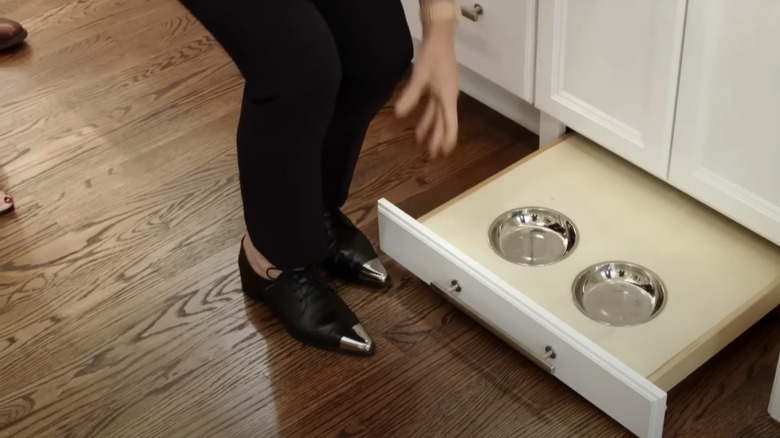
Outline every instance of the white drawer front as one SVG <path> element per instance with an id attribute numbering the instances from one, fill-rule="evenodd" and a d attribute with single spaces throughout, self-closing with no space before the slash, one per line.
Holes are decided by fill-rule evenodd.
<path id="1" fill-rule="evenodd" d="M 523 99 L 533 104 L 534 91 L 536 28 L 536 14 L 537 0 L 458 0 L 457 4 L 468 10 L 473 10 L 476 4 L 482 8 L 483 13 L 476 21 L 472 21 L 464 16 L 459 24 L 456 37 L 456 53 L 459 63 Z M 402 0 L 412 34 L 417 39 L 422 39 L 422 30 L 419 19 L 419 0 Z"/>
<path id="2" fill-rule="evenodd" d="M 479 265 L 471 259 L 383 198 L 378 204 L 379 214 L 380 247 L 383 251 L 423 281 L 441 289 L 452 302 L 523 353 L 632 432 L 641 437 L 661 437 L 666 406 L 666 393 L 610 355 L 605 351 L 567 326 L 544 309 Z M 453 280 L 457 281 L 461 290 L 448 292 Z M 544 358 L 548 346 L 554 350 L 555 358 Z"/>

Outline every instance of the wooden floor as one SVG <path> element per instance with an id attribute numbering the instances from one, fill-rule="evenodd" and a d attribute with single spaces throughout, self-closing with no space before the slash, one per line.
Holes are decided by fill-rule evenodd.
<path id="1" fill-rule="evenodd" d="M 0 187 L 16 194 L 18 213 L 0 219 L 0 437 L 628 437 L 620 426 L 443 301 L 392 261 L 385 259 L 395 282 L 391 291 L 379 294 L 351 286 L 341 292 L 378 342 L 377 355 L 361 360 L 305 348 L 292 341 L 265 307 L 247 303 L 239 290 L 235 260 L 243 228 L 233 141 L 242 82 L 235 68 L 209 35 L 175 0 L 2 0 L 0 15 L 22 21 L 31 33 L 27 48 L 0 57 Z M 461 110 L 462 142 L 455 158 L 427 164 L 413 143 L 412 121 L 397 121 L 386 107 L 371 126 L 346 212 L 377 241 L 375 201 L 382 196 L 419 215 L 532 151 L 538 138 L 464 97 Z M 780 429 L 765 413 L 780 343 L 780 312 L 775 311 L 669 394 L 666 436 L 705 437 L 780 437 Z"/>

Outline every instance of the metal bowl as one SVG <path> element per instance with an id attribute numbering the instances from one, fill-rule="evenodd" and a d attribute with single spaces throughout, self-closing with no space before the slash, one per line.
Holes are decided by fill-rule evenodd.
<path id="1" fill-rule="evenodd" d="M 539 207 L 526 207 L 511 210 L 503 214 L 494 220 L 489 230 L 489 242 L 492 248 L 499 256 L 512 263 L 528 266 L 545 266 L 561 261 L 570 255 L 575 249 L 578 243 L 578 230 L 572 221 L 564 215 L 551 209 Z"/>
<path id="2" fill-rule="evenodd" d="M 644 267 L 633 263 L 619 261 L 596 264 L 582 271 L 573 282 L 572 292 L 574 301 L 581 312 L 593 320 L 606 325 L 615 326 L 635 326 L 651 320 L 661 312 L 667 301 L 667 292 L 665 284 L 655 273 Z"/>

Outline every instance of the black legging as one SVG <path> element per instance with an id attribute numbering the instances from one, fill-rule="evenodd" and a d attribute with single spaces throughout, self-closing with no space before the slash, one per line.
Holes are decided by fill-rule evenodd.
<path id="1" fill-rule="evenodd" d="M 369 123 L 390 97 L 397 83 L 409 68 L 413 54 L 413 46 L 400 0 L 181 0 L 230 55 L 246 80 L 237 137 L 237 154 L 245 221 L 249 235 L 256 248 L 273 264 L 283 270 L 318 263 L 328 255 L 323 219 L 325 209 L 342 206 L 346 200 L 355 165 Z"/>

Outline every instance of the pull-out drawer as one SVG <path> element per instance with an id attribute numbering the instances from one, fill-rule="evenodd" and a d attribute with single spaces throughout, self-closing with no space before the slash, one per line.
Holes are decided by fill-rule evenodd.
<path id="1" fill-rule="evenodd" d="M 380 245 L 382 250 L 447 299 L 638 436 L 661 437 L 668 391 L 780 302 L 780 249 L 580 136 L 570 136 L 555 145 L 545 148 L 417 220 L 382 198 L 379 202 Z M 667 294 L 659 312 L 652 318 L 636 325 L 605 324 L 577 307 L 572 289 L 576 276 L 590 266 L 609 261 L 626 261 L 649 269 L 660 278 Z M 488 231 L 495 219 L 506 211 L 521 207 L 544 207 L 562 213 L 574 223 L 579 241 L 565 258 L 533 267 L 508 261 L 490 246 Z"/>

